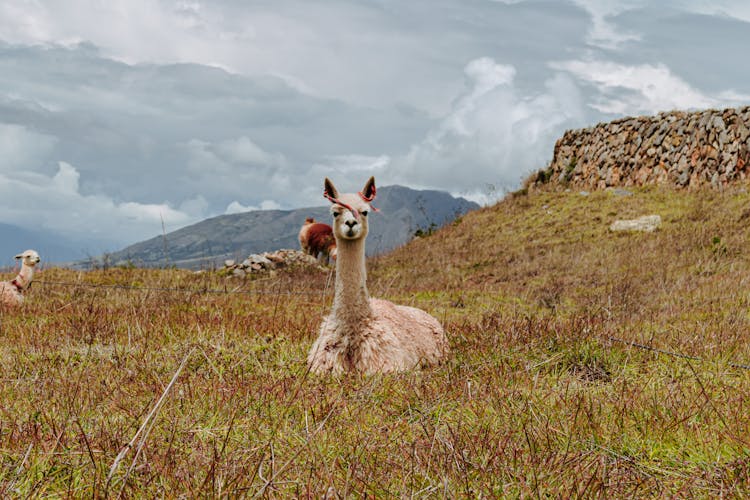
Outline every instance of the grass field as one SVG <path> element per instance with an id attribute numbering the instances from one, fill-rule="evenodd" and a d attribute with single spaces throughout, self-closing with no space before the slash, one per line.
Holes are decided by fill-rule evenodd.
<path id="1" fill-rule="evenodd" d="M 722 193 L 644 188 L 630 195 L 545 191 L 516 196 L 463 217 L 454 224 L 369 263 L 371 294 L 427 309 L 445 324 L 453 351 L 447 364 L 430 370 L 389 376 L 326 378 L 306 374 L 305 356 L 332 298 L 327 273 L 313 270 L 286 271 L 264 279 L 246 280 L 175 270 L 110 269 L 83 273 L 51 268 L 40 271 L 24 308 L 2 311 L 0 333 L 0 496 L 125 497 L 225 496 L 396 497 L 623 497 L 627 496 L 738 497 L 750 494 L 750 369 L 750 303 L 750 196 L 742 188 Z M 613 220 L 660 213 L 664 225 L 653 234 L 613 234 L 607 228 Z"/>

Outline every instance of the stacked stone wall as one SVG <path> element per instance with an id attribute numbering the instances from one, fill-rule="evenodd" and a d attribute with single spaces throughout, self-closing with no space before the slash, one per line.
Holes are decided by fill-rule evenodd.
<path id="1" fill-rule="evenodd" d="M 547 170 L 539 172 L 535 179 L 536 183 L 552 181 L 590 188 L 605 188 L 611 186 L 627 186 L 668 183 L 683 187 L 696 187 L 707 185 L 719 188 L 728 184 L 748 179 L 750 173 L 750 107 L 694 112 L 667 112 L 655 116 L 626 118 L 584 129 L 567 131 L 556 143 L 553 158 Z"/>

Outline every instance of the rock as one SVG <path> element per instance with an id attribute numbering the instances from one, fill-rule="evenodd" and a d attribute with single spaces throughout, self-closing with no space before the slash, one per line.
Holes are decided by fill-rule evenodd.
<path id="1" fill-rule="evenodd" d="M 248 259 L 251 263 L 262 264 L 270 264 L 271 262 L 266 255 L 267 254 L 262 255 L 258 254 L 253 254 L 249 256 L 248 255 L 247 261 Z"/>
<path id="2" fill-rule="evenodd" d="M 614 232 L 621 231 L 629 231 L 652 232 L 661 226 L 661 217 L 658 215 L 646 215 L 648 216 L 643 216 L 636 219 L 626 220 L 616 220 L 611 224 L 609 229 Z"/>
<path id="3" fill-rule="evenodd" d="M 620 188 L 616 188 L 611 190 L 611 194 L 618 196 L 630 196 L 633 194 L 630 190 Z"/>
<path id="4" fill-rule="evenodd" d="M 265 257 L 270 261 L 276 263 L 283 263 L 285 260 L 285 256 L 280 254 L 281 253 L 272 253 L 274 254 L 269 254 Z"/>
<path id="5" fill-rule="evenodd" d="M 684 187 L 685 186 L 689 183 L 690 177 L 689 172 L 686 170 L 680 174 L 677 180 L 677 181 L 679 185 Z"/>
<path id="6" fill-rule="evenodd" d="M 322 269 L 316 258 L 297 250 L 282 249 L 274 252 L 268 252 L 261 254 L 252 254 L 242 261 L 239 265 L 233 260 L 228 259 L 225 263 L 225 269 L 230 270 L 229 275 L 240 277 L 248 274 L 267 273 L 270 275 L 275 273 L 275 269 L 279 268 L 299 266 L 312 267 Z"/>
<path id="7" fill-rule="evenodd" d="M 718 172 L 714 172 L 711 178 L 711 185 L 715 188 L 719 188 L 719 174 Z"/>
<path id="8" fill-rule="evenodd" d="M 686 172 L 688 169 L 689 161 L 688 163 L 688 159 L 686 156 L 682 156 L 677 160 L 677 165 L 678 171 L 682 172 Z"/>
<path id="9" fill-rule="evenodd" d="M 724 145 L 728 143 L 729 141 L 729 137 L 725 130 L 722 130 L 718 137 L 719 149 L 723 149 Z"/>

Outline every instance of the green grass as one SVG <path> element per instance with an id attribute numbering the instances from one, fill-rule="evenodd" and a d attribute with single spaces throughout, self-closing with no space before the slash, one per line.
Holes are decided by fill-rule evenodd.
<path id="1" fill-rule="evenodd" d="M 369 263 L 372 294 L 426 309 L 445 323 L 453 351 L 445 365 L 424 371 L 385 376 L 328 378 L 306 375 L 305 357 L 332 299 L 325 272 L 297 270 L 254 281 L 174 270 L 109 269 L 81 274 L 53 268 L 40 271 L 24 308 L 2 311 L 0 334 L 0 495 L 5 496 L 211 496 L 498 497 L 745 496 L 750 493 L 750 372 L 730 363 L 750 363 L 748 195 L 744 191 L 691 193 L 649 188 L 624 197 L 602 192 L 533 191 L 463 217 L 460 221 Z M 612 220 L 659 212 L 664 225 L 654 234 L 612 234 L 607 229 Z M 629 341 L 701 359 L 680 358 L 624 344 Z M 224 290 L 242 292 L 227 294 L 145 289 Z M 133 285 L 134 290 L 86 285 Z M 78 287 L 52 285 L 59 281 L 83 283 Z M 124 448 L 146 423 L 132 449 Z"/>

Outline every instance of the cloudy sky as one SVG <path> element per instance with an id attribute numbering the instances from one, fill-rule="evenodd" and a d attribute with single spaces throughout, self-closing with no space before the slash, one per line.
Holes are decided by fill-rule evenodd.
<path id="1" fill-rule="evenodd" d="M 211 0 L 0 0 L 0 223 L 26 225 L 86 242 L 103 242 L 112 249 L 162 233 L 162 221 L 167 231 L 219 214 L 261 208 L 289 208 L 321 204 L 322 178 L 329 175 L 343 189 L 357 188 L 373 173 L 379 183 L 441 189 L 482 202 L 519 185 L 523 177 L 549 162 L 555 140 L 565 131 L 624 116 L 678 109 L 750 105 L 750 3 L 740 0 L 548 0 Z"/>

